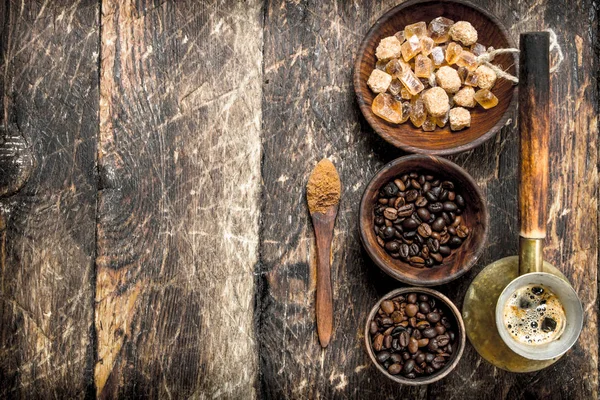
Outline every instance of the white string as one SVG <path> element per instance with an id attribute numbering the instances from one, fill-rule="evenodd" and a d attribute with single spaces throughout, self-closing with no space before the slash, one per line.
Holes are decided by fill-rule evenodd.
<path id="1" fill-rule="evenodd" d="M 482 54 L 476 58 L 480 64 L 485 65 L 494 70 L 498 77 L 506 79 L 516 84 L 519 82 L 518 78 L 491 63 L 496 55 L 500 54 L 515 53 L 519 53 L 519 49 L 514 48 L 494 49 L 492 47 L 492 50 L 486 53 Z M 554 66 L 551 67 L 549 71 L 552 73 L 556 72 L 563 61 L 564 57 L 562 50 L 558 43 L 556 34 L 551 28 L 546 30 L 550 35 L 550 39 L 549 52 L 556 50 L 557 56 L 558 58 Z"/>

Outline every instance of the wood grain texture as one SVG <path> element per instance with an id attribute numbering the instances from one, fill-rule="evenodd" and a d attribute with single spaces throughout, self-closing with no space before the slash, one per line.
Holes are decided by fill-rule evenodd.
<path id="1" fill-rule="evenodd" d="M 544 239 L 546 235 L 548 196 L 550 121 L 549 53 L 549 33 L 545 32 L 528 33 L 520 35 L 519 95 L 519 102 L 518 123 L 520 148 L 519 161 L 519 224 L 521 237 L 535 239 Z"/>
<path id="2" fill-rule="evenodd" d="M 363 119 L 351 94 L 351 64 L 364 34 L 383 12 L 398 2 L 269 2 L 266 11 L 264 42 L 263 141 L 263 202 L 257 312 L 260 364 L 259 394 L 265 398 L 429 398 L 442 399 L 597 398 L 597 364 L 597 197 L 597 89 L 594 84 L 597 64 L 591 49 L 598 35 L 592 1 L 562 2 L 510 0 L 505 2 L 483 1 L 477 3 L 505 22 L 515 42 L 520 32 L 554 28 L 566 58 L 558 74 L 552 76 L 550 189 L 546 259 L 561 269 L 572 281 L 584 303 L 586 319 L 580 342 L 559 362 L 543 372 L 519 375 L 498 370 L 481 359 L 470 344 L 456 370 L 442 381 L 419 389 L 393 385 L 372 366 L 362 345 L 364 317 L 379 297 L 400 284 L 380 273 L 361 248 L 358 236 L 358 203 L 365 185 L 380 166 L 401 154 L 378 138 Z M 478 272 L 491 261 L 517 253 L 518 234 L 517 209 L 518 138 L 515 112 L 497 137 L 476 149 L 450 158 L 471 173 L 487 195 L 490 218 L 490 233 L 487 247 L 477 265 L 460 279 L 439 288 L 460 306 L 468 285 Z M 337 166 L 344 186 L 333 248 L 334 323 L 336 327 L 330 346 L 322 352 L 317 342 L 314 323 L 315 254 L 314 241 L 302 191 L 315 160 L 328 155 Z"/>
<path id="3" fill-rule="evenodd" d="M 97 307 L 98 355 L 95 373 L 98 398 L 252 398 L 257 367 L 253 330 L 254 265 L 257 259 L 257 248 L 260 152 L 262 7 L 257 1 L 243 3 L 214 1 L 126 2 L 102 1 L 102 44 L 99 165 L 101 176 L 98 210 Z"/>
<path id="4" fill-rule="evenodd" d="M 2 163 L 0 194 L 6 197 L 0 198 L 0 399 L 64 398 L 93 397 L 92 373 L 94 355 L 92 330 L 93 324 L 93 261 L 95 253 L 96 173 L 95 159 L 98 130 L 98 103 L 99 7 L 96 1 L 57 1 L 50 6 L 37 2 L 3 1 L 0 5 L 0 18 L 2 22 L 0 84 L 3 102 L 2 125 L 8 127 L 0 133 L 0 146 L 7 156 L 13 155 L 12 164 Z"/>

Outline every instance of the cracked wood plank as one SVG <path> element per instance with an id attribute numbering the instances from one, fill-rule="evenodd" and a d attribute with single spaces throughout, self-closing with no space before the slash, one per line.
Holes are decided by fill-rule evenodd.
<path id="1" fill-rule="evenodd" d="M 557 398 L 596 398 L 598 390 L 597 263 L 598 232 L 597 211 L 597 90 L 595 82 L 598 64 L 593 47 L 598 37 L 593 4 L 587 0 L 571 5 L 565 2 L 512 0 L 505 2 L 483 1 L 479 3 L 503 20 L 517 41 L 519 32 L 549 28 L 555 29 L 566 58 L 558 74 L 552 77 L 552 113 L 555 123 L 551 131 L 552 179 L 545 258 L 558 267 L 571 279 L 583 302 L 586 313 L 584 331 L 576 347 L 550 369 L 533 374 L 509 374 L 483 361 L 469 344 L 456 370 L 441 382 L 418 389 L 392 384 L 371 365 L 362 343 L 363 320 L 377 298 L 400 284 L 381 274 L 362 249 L 357 232 L 358 204 L 364 188 L 378 167 L 403 154 L 378 139 L 356 108 L 351 82 L 352 63 L 361 38 L 382 13 L 398 2 L 269 2 L 265 19 L 263 113 L 263 211 L 261 229 L 257 314 L 261 374 L 258 387 L 262 398 L 462 398 L 468 399 Z M 514 115 L 511 123 L 496 138 L 477 149 L 451 158 L 471 173 L 487 195 L 491 218 L 488 247 L 474 269 L 457 281 L 439 288 L 461 306 L 465 291 L 476 274 L 491 261 L 517 253 L 517 195 L 518 135 Z M 321 351 L 315 332 L 314 299 L 315 277 L 314 240 L 303 191 L 312 168 L 322 156 L 330 156 L 342 176 L 343 192 L 333 245 L 332 277 L 334 284 L 334 335 L 328 349 Z"/>
<path id="2" fill-rule="evenodd" d="M 0 17 L 2 21 L 0 78 L 3 102 L 2 125 L 8 127 L 0 132 L 0 215 L 0 398 L 80 398 L 93 396 L 92 376 L 94 355 L 92 330 L 93 326 L 93 262 L 95 251 L 96 175 L 95 159 L 98 130 L 98 101 L 99 7 L 97 1 L 57 2 L 50 7 L 38 2 L 3 1 L 0 5 Z"/>
<path id="3" fill-rule="evenodd" d="M 262 8 L 260 2 L 181 1 L 160 3 L 107 0 L 102 3 L 102 42 L 99 167 L 101 172 L 98 213 L 97 304 L 98 360 L 94 371 L 98 397 L 201 398 L 253 398 L 257 369 L 253 326 L 254 266 L 257 260 L 259 200 L 262 37 Z"/>

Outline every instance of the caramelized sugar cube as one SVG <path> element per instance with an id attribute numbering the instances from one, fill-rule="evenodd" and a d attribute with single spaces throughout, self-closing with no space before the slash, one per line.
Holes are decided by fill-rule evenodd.
<path id="1" fill-rule="evenodd" d="M 387 63 L 384 71 L 394 77 L 398 77 L 401 75 L 405 68 L 411 68 L 405 62 L 398 58 L 394 58 Z"/>
<path id="2" fill-rule="evenodd" d="M 444 89 L 448 93 L 452 94 L 458 92 L 462 84 L 461 80 L 458 74 L 457 70 L 449 66 L 441 66 L 436 73 L 436 79 L 437 85 Z"/>
<path id="3" fill-rule="evenodd" d="M 466 67 L 469 71 L 473 71 L 478 68 L 478 63 L 475 55 L 469 51 L 463 50 L 460 54 L 456 62 L 458 66 L 462 67 Z"/>
<path id="4" fill-rule="evenodd" d="M 430 36 L 434 41 L 436 43 L 446 43 L 449 39 L 449 34 L 450 28 L 454 23 L 454 21 L 444 17 L 437 17 L 430 22 L 428 31 Z"/>
<path id="5" fill-rule="evenodd" d="M 415 60 L 415 76 L 422 78 L 429 78 L 433 70 L 432 65 L 432 60 L 422 54 L 418 54 Z"/>
<path id="6" fill-rule="evenodd" d="M 450 42 L 452 43 L 449 43 L 446 49 L 445 57 L 448 64 L 455 64 L 459 58 L 459 57 L 463 50 L 461 46 L 454 42 Z"/>
<path id="7" fill-rule="evenodd" d="M 402 104 L 394 99 L 390 94 L 384 93 L 380 93 L 374 98 L 372 105 L 372 110 L 374 114 L 389 122 L 399 124 L 402 120 Z"/>
<path id="8" fill-rule="evenodd" d="M 464 82 L 467 77 L 469 73 L 469 70 L 465 67 L 459 67 L 457 70 L 457 72 L 462 83 L 464 83 Z"/>
<path id="9" fill-rule="evenodd" d="M 454 96 L 454 101 L 458 106 L 462 107 L 471 108 L 475 107 L 477 103 L 474 98 L 475 90 L 469 86 L 465 86 L 457 92 Z"/>
<path id="10" fill-rule="evenodd" d="M 443 128 L 447 124 L 449 117 L 449 110 L 446 114 L 440 117 L 433 117 L 433 121 L 435 122 L 438 127 Z"/>
<path id="11" fill-rule="evenodd" d="M 472 53 L 476 56 L 479 56 L 485 53 L 486 53 L 486 47 L 479 43 L 476 43 L 472 45 L 470 49 Z"/>
<path id="12" fill-rule="evenodd" d="M 396 32 L 394 36 L 401 42 L 399 43 L 404 43 L 405 39 L 406 40 L 404 31 L 403 30 L 401 31 Z"/>
<path id="13" fill-rule="evenodd" d="M 412 96 L 408 90 L 403 86 L 401 90 L 400 94 L 402 98 L 403 99 L 408 100 L 412 99 Z"/>
<path id="14" fill-rule="evenodd" d="M 403 123 L 407 121 L 409 119 L 411 110 L 411 106 L 409 102 L 407 101 L 406 101 L 402 103 L 402 118 L 401 123 Z"/>
<path id="15" fill-rule="evenodd" d="M 415 35 L 409 37 L 401 46 L 401 53 L 403 58 L 405 62 L 409 62 L 413 58 L 421 51 L 420 39 Z"/>
<path id="16" fill-rule="evenodd" d="M 381 40 L 376 50 L 376 57 L 380 60 L 389 60 L 393 58 L 398 58 L 401 54 L 401 47 L 402 43 L 394 36 L 390 36 L 385 38 Z"/>
<path id="17" fill-rule="evenodd" d="M 498 98 L 488 89 L 479 89 L 474 95 L 474 99 L 485 109 L 489 109 L 495 107 L 498 103 Z"/>
<path id="18" fill-rule="evenodd" d="M 442 117 L 449 111 L 450 107 L 449 102 L 449 98 L 445 90 L 439 87 L 434 87 L 424 92 L 422 96 L 423 101 L 426 110 L 429 115 L 437 117 Z"/>
<path id="19" fill-rule="evenodd" d="M 427 117 L 423 101 L 420 96 L 416 96 L 411 100 L 410 107 L 410 119 L 413 125 L 418 128 L 422 126 Z"/>
<path id="20" fill-rule="evenodd" d="M 432 116 L 428 116 L 424 122 L 423 123 L 421 127 L 423 131 L 430 132 L 434 131 L 436 127 L 436 124 L 434 119 Z"/>
<path id="21" fill-rule="evenodd" d="M 392 76 L 383 71 L 376 69 L 374 69 L 371 74 L 367 82 L 367 84 L 371 89 L 374 93 L 382 93 L 388 90 L 389 85 L 392 81 Z"/>
<path id="22" fill-rule="evenodd" d="M 410 25 L 405 26 L 404 32 L 406 37 L 408 38 L 414 35 L 420 38 L 427 35 L 427 27 L 426 23 L 421 21 Z"/>
<path id="23" fill-rule="evenodd" d="M 400 80 L 404 85 L 411 95 L 416 95 L 424 89 L 424 85 L 415 75 L 410 69 L 406 69 L 400 77 Z"/>
<path id="24" fill-rule="evenodd" d="M 468 86 L 472 86 L 474 87 L 478 85 L 478 75 L 476 71 L 470 71 L 466 77 L 464 81 L 464 84 Z"/>
<path id="25" fill-rule="evenodd" d="M 469 111 L 461 107 L 457 107 L 450 110 L 449 115 L 450 127 L 452 131 L 460 130 L 465 128 L 470 127 L 471 120 L 471 116 Z"/>
<path id="26" fill-rule="evenodd" d="M 475 72 L 477 76 L 477 85 L 482 89 L 491 89 L 494 85 L 496 81 L 497 76 L 495 71 L 486 65 L 482 65 L 477 68 Z"/>
<path id="27" fill-rule="evenodd" d="M 386 60 L 378 60 L 376 63 L 376 69 L 380 70 L 385 71 L 385 68 L 388 63 L 388 61 Z"/>
<path id="28" fill-rule="evenodd" d="M 430 56 L 432 60 L 434 66 L 438 67 L 442 65 L 444 63 L 445 59 L 444 51 L 441 47 L 437 46 L 432 49 Z"/>
<path id="29" fill-rule="evenodd" d="M 391 94 L 396 96 L 400 94 L 401 90 L 405 88 L 404 87 L 402 83 L 396 78 L 393 78 L 393 79 L 390 85 L 389 86 L 388 90 Z"/>
<path id="30" fill-rule="evenodd" d="M 422 37 L 420 40 L 421 50 L 421 54 L 428 56 L 431 52 L 435 45 L 434 40 L 429 37 Z"/>
<path id="31" fill-rule="evenodd" d="M 477 32 L 470 22 L 466 21 L 459 21 L 450 27 L 449 33 L 453 41 L 461 42 L 465 46 L 470 46 L 477 42 L 478 36 Z"/>

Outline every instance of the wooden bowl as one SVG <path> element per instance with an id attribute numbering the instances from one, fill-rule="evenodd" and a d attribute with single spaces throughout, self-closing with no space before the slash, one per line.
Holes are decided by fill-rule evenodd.
<path id="1" fill-rule="evenodd" d="M 462 356 L 464 351 L 466 341 L 465 328 L 463 320 L 460 312 L 451 300 L 438 291 L 429 288 L 415 287 L 406 287 L 391 291 L 382 297 L 374 306 L 368 316 L 366 321 L 364 335 L 366 348 L 370 358 L 380 372 L 393 381 L 401 384 L 414 386 L 430 384 L 442 379 L 446 376 L 455 368 Z M 376 315 L 382 302 L 402 294 L 413 292 L 419 294 L 425 294 L 436 299 L 438 304 L 442 304 L 442 308 L 446 316 L 450 318 L 452 323 L 456 328 L 457 345 L 449 362 L 441 369 L 434 374 L 426 377 L 421 377 L 413 379 L 409 379 L 399 375 L 391 375 L 387 371 L 377 360 L 371 342 L 370 332 L 369 331 L 370 323 Z"/>
<path id="2" fill-rule="evenodd" d="M 499 78 L 491 91 L 499 98 L 499 105 L 486 111 L 479 104 L 471 110 L 471 127 L 457 132 L 450 131 L 449 127 L 438 128 L 433 132 L 425 132 L 420 128 L 415 128 L 409 121 L 399 125 L 390 123 L 373 114 L 371 105 L 375 95 L 367 85 L 367 81 L 376 64 L 375 50 L 381 39 L 393 35 L 398 31 L 403 30 L 406 25 L 422 21 L 428 22 L 441 15 L 456 21 L 467 20 L 478 30 L 478 43 L 496 48 L 515 48 L 515 44 L 506 30 L 497 18 L 475 5 L 462 1 L 425 1 L 408 1 L 393 8 L 383 15 L 370 29 L 359 48 L 355 62 L 353 78 L 354 87 L 360 109 L 367 121 L 376 132 L 389 143 L 408 152 L 443 155 L 456 153 L 468 150 L 478 146 L 495 135 L 507 122 L 511 113 L 516 107 L 517 89 L 510 81 Z M 501 67 L 516 77 L 516 58 L 514 54 L 503 54 L 495 57 L 493 63 Z"/>
<path id="3" fill-rule="evenodd" d="M 359 213 L 359 225 L 361 241 L 367 252 L 374 262 L 386 273 L 397 280 L 410 284 L 420 286 L 433 286 L 447 283 L 461 276 L 471 268 L 482 253 L 488 232 L 488 214 L 486 202 L 479 188 L 470 175 L 463 169 L 457 165 L 445 159 L 434 156 L 412 155 L 399 158 L 385 165 L 372 179 L 365 190 L 361 201 Z M 461 216 L 470 233 L 464 242 L 448 256 L 444 258 L 441 264 L 430 268 L 416 268 L 404 262 L 400 259 L 394 259 L 378 244 L 374 230 L 374 209 L 377 199 L 379 190 L 390 181 L 409 172 L 428 173 L 453 181 L 458 188 L 456 192 L 464 197 L 466 206 Z"/>

